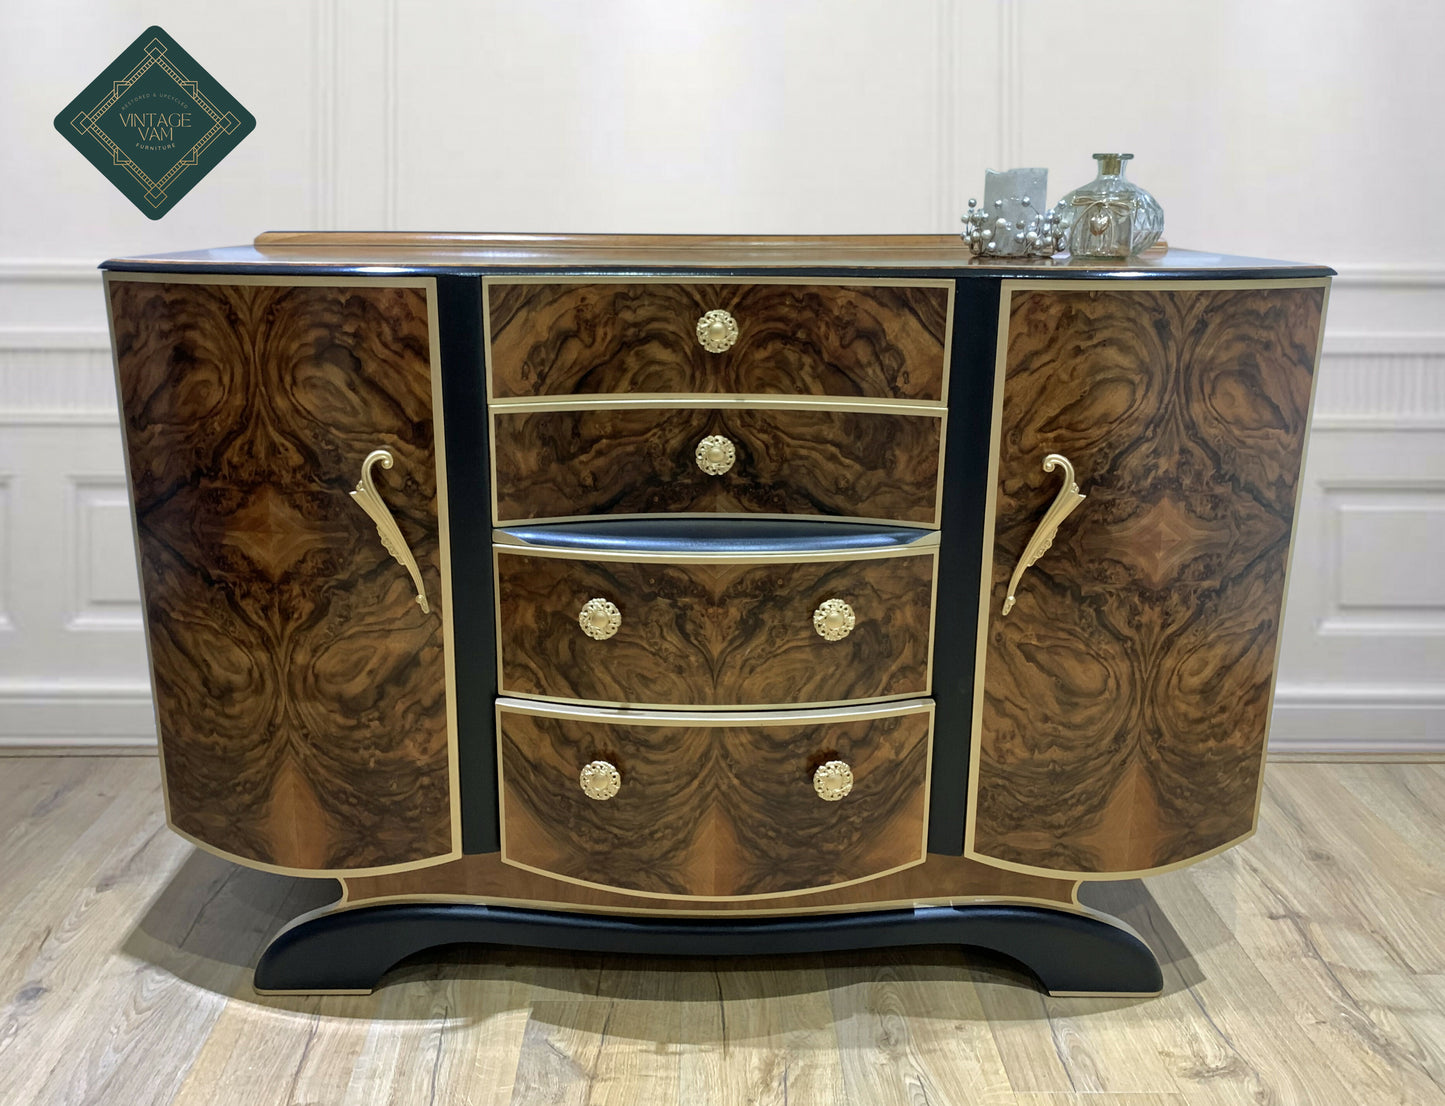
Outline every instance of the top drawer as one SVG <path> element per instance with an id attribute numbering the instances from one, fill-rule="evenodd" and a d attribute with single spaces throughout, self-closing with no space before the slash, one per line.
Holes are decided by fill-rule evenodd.
<path id="1" fill-rule="evenodd" d="M 495 399 L 588 394 L 649 393 L 841 396 L 943 403 L 952 320 L 953 281 L 934 280 L 803 283 L 754 279 L 751 283 L 676 282 L 590 279 L 582 283 L 550 278 L 507 278 L 483 281 L 490 395 Z M 731 318 L 711 317 L 717 325 L 710 332 L 702 317 L 716 310 Z M 704 336 L 714 346 L 732 343 L 716 353 L 703 346 Z"/>

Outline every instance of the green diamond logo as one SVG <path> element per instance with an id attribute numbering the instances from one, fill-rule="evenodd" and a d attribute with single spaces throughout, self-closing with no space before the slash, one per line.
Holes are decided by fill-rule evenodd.
<path id="1" fill-rule="evenodd" d="M 55 119 L 55 128 L 113 183 L 132 203 L 151 219 L 160 219 L 255 128 L 255 118 L 159 27 L 148 28 Z"/>

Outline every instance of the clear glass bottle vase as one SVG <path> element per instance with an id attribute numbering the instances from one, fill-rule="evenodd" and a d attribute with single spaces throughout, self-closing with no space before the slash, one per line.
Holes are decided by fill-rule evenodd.
<path id="1" fill-rule="evenodd" d="M 1066 226 L 1069 253 L 1076 258 L 1118 259 L 1140 254 L 1158 241 L 1163 231 L 1164 217 L 1162 208 L 1150 193 L 1125 178 L 1125 167 L 1134 156 L 1129 153 L 1097 153 L 1092 155 L 1098 164 L 1098 174 L 1093 181 L 1069 193 L 1059 201 L 1058 207 Z"/>

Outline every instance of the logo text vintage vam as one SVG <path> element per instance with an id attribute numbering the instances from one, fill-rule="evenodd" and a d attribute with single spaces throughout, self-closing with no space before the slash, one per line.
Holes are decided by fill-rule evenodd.
<path id="1" fill-rule="evenodd" d="M 161 218 L 255 127 L 255 118 L 159 27 L 148 28 L 55 119 L 55 128 L 149 218 Z"/>

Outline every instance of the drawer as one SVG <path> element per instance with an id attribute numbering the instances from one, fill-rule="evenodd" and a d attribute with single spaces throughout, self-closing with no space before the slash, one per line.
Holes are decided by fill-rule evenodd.
<path id="1" fill-rule="evenodd" d="M 490 396 L 502 400 L 521 397 L 627 393 L 766 394 L 862 397 L 944 402 L 953 299 L 953 282 L 942 280 L 801 283 L 764 280 L 740 284 L 587 280 L 484 280 Z M 726 312 L 736 330 L 718 317 L 717 342 L 699 322 L 710 312 Z M 731 332 L 731 346 L 714 352 L 701 343 L 705 336 L 713 346 L 726 343 Z"/>
<path id="2" fill-rule="evenodd" d="M 503 699 L 497 702 L 502 860 L 567 880 L 645 895 L 734 898 L 816 890 L 880 876 L 924 861 L 933 705 L 930 701 L 823 712 L 795 711 L 743 715 L 586 710 Z M 845 795 L 826 790 L 829 784 L 850 786 Z"/>
<path id="3" fill-rule="evenodd" d="M 825 516 L 937 526 L 945 413 L 938 411 L 826 410 L 789 407 L 607 404 L 585 409 L 541 410 L 518 406 L 492 409 L 494 521 L 499 524 L 607 515 L 691 514 Z"/>
<path id="4" fill-rule="evenodd" d="M 498 606 L 499 687 L 502 694 L 545 697 L 609 705 L 737 708 L 840 703 L 928 695 L 937 548 L 866 556 L 852 551 L 811 560 L 621 555 L 600 557 L 497 546 L 495 553 Z"/>

